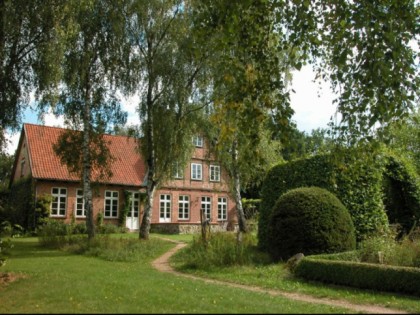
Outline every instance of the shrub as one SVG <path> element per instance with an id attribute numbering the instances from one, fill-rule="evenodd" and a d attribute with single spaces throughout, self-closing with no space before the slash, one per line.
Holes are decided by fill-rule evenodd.
<path id="1" fill-rule="evenodd" d="M 297 253 L 309 254 L 330 253 L 350 250 L 355 249 L 356 240 L 354 227 L 350 216 L 347 210 L 341 202 L 331 193 L 324 189 L 316 187 L 306 187 L 291 190 L 280 197 L 272 210 L 272 214 L 268 230 L 269 232 L 268 239 L 269 251 L 274 260 L 287 259 Z"/>
<path id="2" fill-rule="evenodd" d="M 42 220 L 42 225 L 38 226 L 37 232 L 40 244 L 46 247 L 59 248 L 63 246 L 68 243 L 69 237 L 72 233 L 72 229 L 70 225 L 64 223 L 64 222 L 53 219 L 46 219 Z"/>
<path id="3" fill-rule="evenodd" d="M 381 291 L 387 291 L 420 295 L 420 268 L 399 267 L 376 264 L 372 264 L 344 261 L 331 260 L 323 259 L 317 256 L 312 256 L 303 258 L 294 270 L 294 275 L 310 280 L 321 281 L 327 283 L 350 286 L 360 288 L 371 289 Z"/>
<path id="4" fill-rule="evenodd" d="M 217 267 L 225 267 L 235 265 L 239 265 L 254 264 L 268 262 L 269 259 L 266 254 L 259 252 L 256 247 L 257 241 L 255 236 L 250 233 L 243 234 L 242 242 L 238 243 L 237 238 L 235 233 L 225 232 L 212 233 L 207 242 L 204 242 L 200 236 L 195 236 L 190 246 L 180 253 L 179 259 L 185 262 L 185 265 L 189 268 L 193 268 L 207 270 Z"/>
<path id="5" fill-rule="evenodd" d="M 358 242 L 370 234 L 387 227 L 388 221 L 383 205 L 381 184 L 384 165 L 384 161 L 373 154 L 363 153 L 363 159 L 360 158 L 361 152 L 354 150 L 335 155 L 319 155 L 312 157 L 279 164 L 273 167 L 267 174 L 263 182 L 261 190 L 261 204 L 259 214 L 258 230 L 259 248 L 268 249 L 267 239 L 268 227 L 272 210 L 278 198 L 288 190 L 303 187 L 317 186 L 326 189 L 336 195 L 349 211 L 356 231 L 356 237 Z"/>
<path id="6" fill-rule="evenodd" d="M 396 241 L 396 233 L 382 233 L 384 234 L 373 235 L 362 242 L 358 251 L 360 261 L 370 263 L 398 266 L 415 267 L 420 267 L 420 241 L 418 240 L 411 241 L 408 237 L 402 240 Z"/>
<path id="7" fill-rule="evenodd" d="M 420 219 L 420 182 L 413 165 L 407 161 L 393 155 L 389 154 L 387 158 L 386 167 L 383 180 L 384 202 L 387 215 L 391 224 L 400 224 L 402 228 L 399 237 L 400 238 L 409 233 L 411 229 Z"/>

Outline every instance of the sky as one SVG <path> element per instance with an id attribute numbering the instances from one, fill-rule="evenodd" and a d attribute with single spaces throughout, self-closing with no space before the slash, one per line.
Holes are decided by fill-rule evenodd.
<path id="1" fill-rule="evenodd" d="M 327 128 L 330 118 L 335 115 L 336 108 L 333 104 L 333 100 L 334 96 L 331 91 L 329 84 L 325 82 L 313 82 L 314 74 L 310 66 L 305 66 L 299 71 L 293 73 L 293 79 L 291 87 L 295 92 L 291 94 L 291 105 L 295 112 L 292 119 L 296 124 L 298 129 L 310 133 L 312 129 L 320 128 Z M 39 121 L 35 111 L 28 109 L 24 114 L 22 121 L 25 123 L 43 124 L 47 126 L 63 126 L 63 118 L 57 118 L 52 114 L 45 115 L 44 122 Z M 135 110 L 137 103 L 134 97 L 123 101 L 122 106 L 128 113 L 128 119 L 127 124 L 138 124 L 137 114 Z M 13 155 L 18 145 L 20 131 L 13 134 L 8 133 L 7 137 L 11 142 L 7 147 L 6 152 Z"/>

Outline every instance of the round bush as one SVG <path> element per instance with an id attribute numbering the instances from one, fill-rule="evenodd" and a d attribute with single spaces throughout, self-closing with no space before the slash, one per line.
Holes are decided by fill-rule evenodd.
<path id="1" fill-rule="evenodd" d="M 355 250 L 356 244 L 355 229 L 352 220 L 348 211 L 338 198 L 328 191 L 318 187 L 304 187 L 291 190 L 280 196 L 272 210 L 272 214 L 269 222 L 268 231 L 268 250 L 275 261 L 287 259 L 298 253 L 309 254 L 331 253 L 351 250 Z"/>

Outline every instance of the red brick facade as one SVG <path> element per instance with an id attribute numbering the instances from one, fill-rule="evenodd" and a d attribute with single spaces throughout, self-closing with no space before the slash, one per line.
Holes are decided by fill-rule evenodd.
<path id="1" fill-rule="evenodd" d="M 236 221 L 235 204 L 229 193 L 228 180 L 227 174 L 214 159 L 208 158 L 205 140 L 202 147 L 196 147 L 190 162 L 184 170 L 182 178 L 174 178 L 169 181 L 155 194 L 152 215 L 152 229 L 176 232 L 185 232 L 197 230 L 200 224 L 200 213 L 203 206 L 210 210 L 210 223 L 215 228 L 225 230 L 233 227 Z M 71 222 L 73 215 L 77 222 L 83 222 L 85 218 L 76 214 L 81 212 L 82 199 L 79 197 L 79 211 L 76 213 L 77 201 L 77 190 L 82 188 L 80 182 L 74 174 L 70 174 L 65 166 L 61 164 L 51 148 L 63 130 L 59 128 L 25 124 L 22 131 L 12 176 L 12 182 L 22 177 L 32 177 L 36 197 L 58 193 L 51 207 L 51 217 L 67 222 Z M 115 159 L 111 168 L 113 175 L 108 181 L 93 185 L 93 206 L 95 219 L 100 212 L 104 215 L 104 223 L 118 224 L 120 212 L 125 203 L 125 192 L 129 191 L 136 197 L 142 196 L 138 193 L 145 190 L 141 185 L 145 175 L 146 167 L 138 151 L 135 139 L 126 137 L 105 135 L 111 152 Z M 138 229 L 143 211 L 143 204 L 140 199 L 138 205 L 139 216 L 137 216 L 137 204 L 132 204 L 130 216 L 127 220 L 127 226 L 131 229 Z M 201 169 L 201 179 L 192 179 L 192 166 L 196 172 Z M 216 178 L 210 178 L 210 168 L 216 172 Z"/>

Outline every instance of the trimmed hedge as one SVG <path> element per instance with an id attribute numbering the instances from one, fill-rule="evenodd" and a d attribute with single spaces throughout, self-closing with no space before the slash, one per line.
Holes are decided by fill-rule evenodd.
<path id="1" fill-rule="evenodd" d="M 388 266 L 384 265 L 332 260 L 322 259 L 315 257 L 304 257 L 293 270 L 294 275 L 309 280 L 313 280 L 333 284 L 350 286 L 365 289 L 371 289 L 381 291 L 385 291 L 420 295 L 420 268 Z"/>
<path id="2" fill-rule="evenodd" d="M 306 255 L 311 254 L 329 253 L 340 252 L 347 250 L 354 250 L 356 246 L 355 231 L 353 223 L 348 211 L 336 196 L 325 189 L 317 187 L 305 187 L 291 190 L 282 195 L 278 200 L 273 208 L 268 230 L 269 251 L 274 260 L 287 259 L 298 253 L 302 253 Z"/>
<path id="3" fill-rule="evenodd" d="M 387 227 L 388 221 L 382 199 L 382 177 L 384 166 L 384 159 L 376 158 L 371 154 L 364 152 L 362 159 L 357 151 L 348 151 L 347 154 L 333 155 L 320 155 L 277 165 L 268 172 L 263 182 L 261 192 L 261 201 L 258 231 L 259 247 L 264 250 L 268 250 L 267 235 L 267 230 L 273 207 L 280 196 L 289 190 L 294 188 L 316 186 L 326 189 L 334 194 L 344 205 L 351 215 L 356 232 L 356 238 L 358 242 L 367 235 Z"/>
<path id="4" fill-rule="evenodd" d="M 387 215 L 391 224 L 401 224 L 402 228 L 401 234 L 407 234 L 413 226 L 414 224 L 419 223 L 420 217 L 420 180 L 415 170 L 414 166 L 407 161 L 393 155 L 389 155 L 387 158 L 386 167 L 383 180 L 384 202 Z"/>

